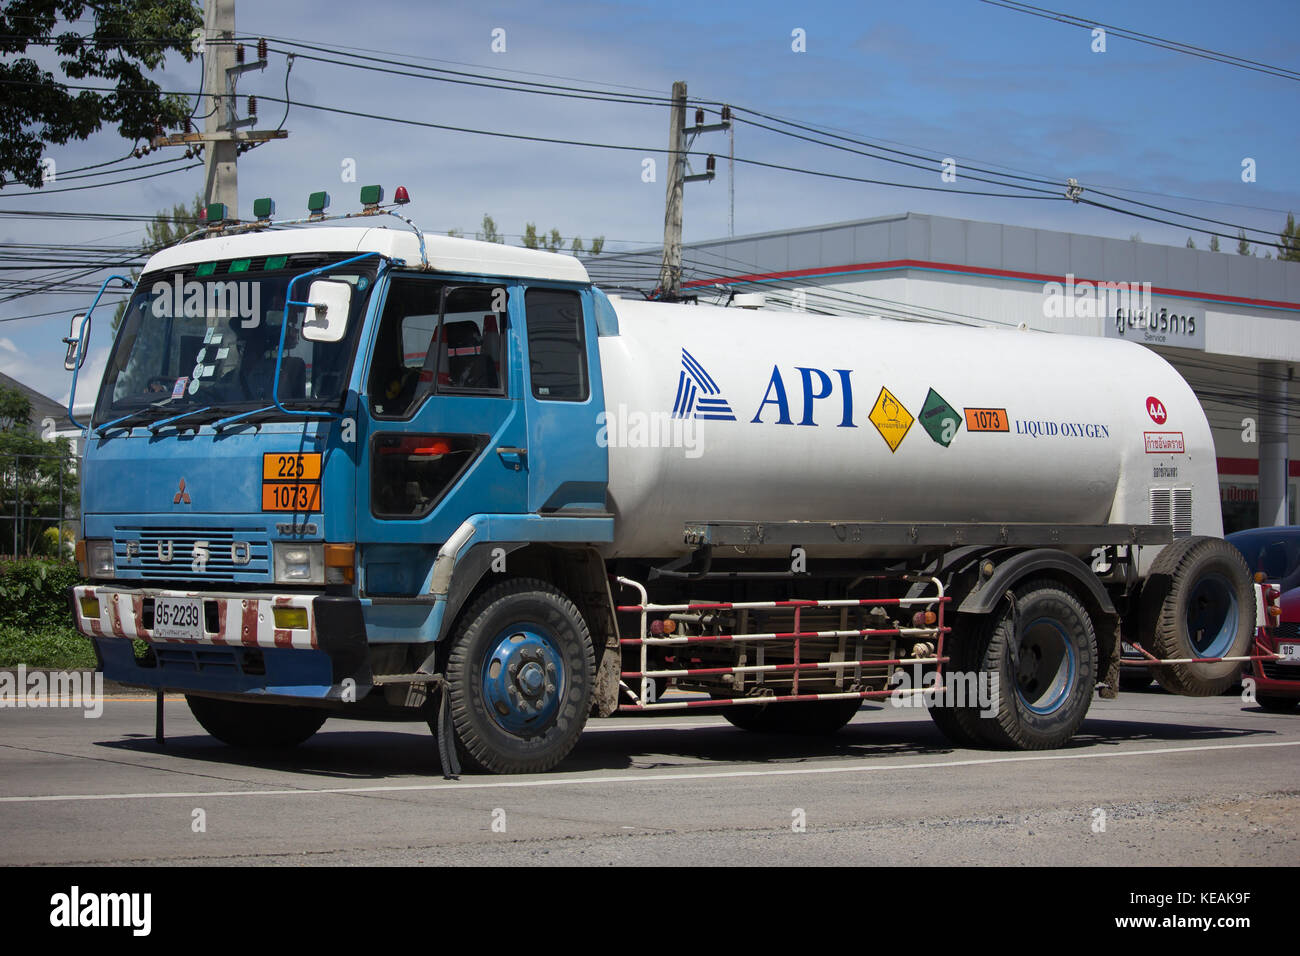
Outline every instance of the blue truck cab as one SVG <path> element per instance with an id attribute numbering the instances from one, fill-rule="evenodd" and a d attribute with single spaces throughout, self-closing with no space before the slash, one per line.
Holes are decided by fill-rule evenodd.
<path id="1" fill-rule="evenodd" d="M 607 457 L 595 438 L 604 403 L 597 339 L 614 325 L 613 310 L 575 258 L 531 250 L 376 227 L 311 226 L 208 236 L 156 253 L 137 282 L 115 336 L 84 444 L 81 559 L 88 582 L 71 594 L 77 628 L 93 641 L 103 673 L 111 680 L 184 693 L 203 727 L 230 744 L 282 746 L 306 739 L 331 714 L 432 719 L 441 699 L 462 760 L 503 772 L 547 769 L 568 753 L 590 711 L 611 712 L 618 692 L 617 642 L 600 545 L 613 539 L 613 517 L 606 512 Z M 74 332 L 69 365 L 78 368 L 90 344 Z M 458 618 L 470 639 L 446 640 Z"/>

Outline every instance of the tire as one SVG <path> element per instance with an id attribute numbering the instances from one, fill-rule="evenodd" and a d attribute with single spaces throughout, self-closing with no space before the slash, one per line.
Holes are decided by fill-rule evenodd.
<path id="1" fill-rule="evenodd" d="M 1257 695 L 1256 702 L 1260 708 L 1266 712 L 1288 714 L 1294 712 L 1298 702 L 1296 698 L 1286 697 L 1262 696 Z"/>
<path id="2" fill-rule="evenodd" d="M 211 736 L 232 747 L 263 750 L 292 748 L 304 742 L 317 732 L 329 716 L 327 711 L 308 707 L 231 701 L 186 694 L 186 701 L 195 719 Z"/>
<path id="3" fill-rule="evenodd" d="M 926 702 L 929 715 L 942 734 L 956 747 L 977 748 L 987 745 L 980 732 L 980 713 L 977 707 L 964 706 L 958 707 L 954 701 L 948 701 L 945 690 L 937 692 L 932 703 L 928 698 Z M 972 670 L 970 663 L 973 648 L 980 644 L 982 631 L 987 628 L 987 622 L 980 619 L 971 619 L 967 616 L 958 616 L 958 621 L 945 641 L 945 651 L 949 659 L 946 671 L 968 673 Z"/>
<path id="4" fill-rule="evenodd" d="M 1250 573 L 1239 551 L 1220 538 L 1192 537 L 1179 540 L 1164 548 L 1154 562 L 1141 592 L 1142 634 L 1152 654 L 1161 659 L 1240 656 L 1246 653 L 1255 633 L 1255 597 Z M 1228 662 L 1212 664 L 1173 664 L 1154 668 L 1156 681 L 1169 692 L 1185 696 L 1216 696 L 1232 686 L 1240 673 L 1240 663 Z"/>
<path id="5" fill-rule="evenodd" d="M 826 736 L 836 732 L 849 723 L 860 708 L 862 699 L 847 699 L 776 703 L 761 705 L 738 705 L 725 708 L 722 713 L 726 720 L 740 729 L 760 733 L 812 736 Z"/>
<path id="6" fill-rule="evenodd" d="M 594 652 L 588 627 L 575 605 L 557 589 L 538 579 L 517 579 L 501 583 L 484 593 L 465 614 L 449 655 L 446 676 L 452 720 L 461 761 L 469 768 L 492 773 L 539 773 L 553 768 L 569 754 L 581 735 L 590 708 L 595 676 Z"/>
<path id="7" fill-rule="evenodd" d="M 1028 750 L 1054 749 L 1068 743 L 1085 719 L 1094 693 L 1097 676 L 1097 641 L 1089 613 L 1072 593 L 1055 581 L 1042 579 L 1022 584 L 1014 590 L 1014 603 L 1004 601 L 976 650 L 977 670 L 998 676 L 997 691 L 993 696 L 992 714 L 979 720 L 976 732 L 986 744 L 1003 749 Z"/>

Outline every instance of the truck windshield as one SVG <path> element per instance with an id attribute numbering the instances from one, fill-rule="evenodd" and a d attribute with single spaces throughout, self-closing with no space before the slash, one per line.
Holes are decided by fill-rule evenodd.
<path id="1" fill-rule="evenodd" d="M 285 298 L 290 279 L 323 263 L 317 256 L 313 262 L 276 271 L 253 271 L 248 267 L 260 260 L 242 260 L 188 267 L 185 271 L 148 274 L 141 279 L 121 318 L 100 391 L 93 424 L 97 426 L 128 417 L 131 424 L 209 409 L 215 414 L 260 408 L 271 404 L 281 332 L 286 320 Z M 332 409 L 341 404 L 365 306 L 376 275 L 377 261 L 372 259 L 326 273 L 320 277 L 349 283 L 353 289 L 346 335 L 337 343 L 308 342 L 299 335 L 305 311 L 300 306 L 288 310 L 277 397 L 284 406 L 297 409 Z M 310 280 L 297 282 L 293 292 L 299 302 L 306 298 Z"/>

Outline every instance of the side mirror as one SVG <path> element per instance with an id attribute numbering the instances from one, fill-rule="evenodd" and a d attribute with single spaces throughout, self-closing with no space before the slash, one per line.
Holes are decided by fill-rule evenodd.
<path id="1" fill-rule="evenodd" d="M 317 280 L 311 284 L 307 298 L 309 304 L 306 309 L 301 334 L 303 339 L 314 342 L 339 342 L 345 334 L 350 308 L 352 286 L 344 281 Z"/>
<path id="2" fill-rule="evenodd" d="M 72 317 L 69 336 L 61 341 L 68 346 L 64 364 L 65 370 L 70 371 L 78 370 L 84 363 L 87 357 L 83 351 L 78 362 L 78 351 L 81 340 L 81 326 L 86 317 L 86 313 L 78 313 Z"/>

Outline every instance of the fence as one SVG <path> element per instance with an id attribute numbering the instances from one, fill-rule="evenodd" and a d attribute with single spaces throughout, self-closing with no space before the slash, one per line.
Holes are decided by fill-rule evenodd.
<path id="1" fill-rule="evenodd" d="M 77 475 L 77 457 L 73 455 L 6 454 L 0 458 L 0 559 L 40 556 L 71 558 L 79 503 L 79 489 Z"/>

